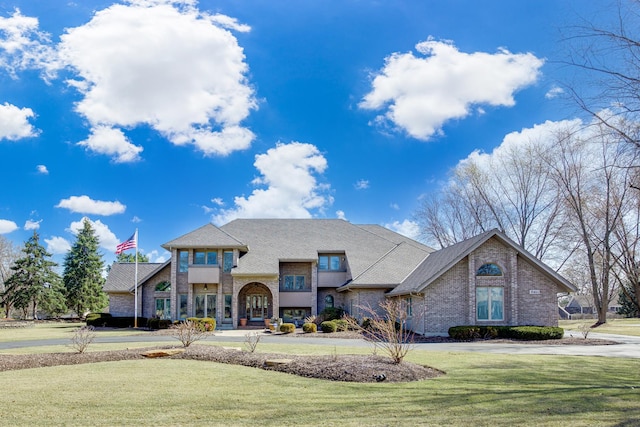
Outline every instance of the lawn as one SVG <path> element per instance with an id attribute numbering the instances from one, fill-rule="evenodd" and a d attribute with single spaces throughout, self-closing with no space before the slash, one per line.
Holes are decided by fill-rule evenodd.
<path id="1" fill-rule="evenodd" d="M 76 329 L 85 325 L 85 322 L 45 322 L 43 323 L 36 323 L 31 327 L 9 328 L 0 328 L 0 341 L 6 342 L 21 341 L 51 339 L 70 339 Z M 113 329 L 109 330 L 98 330 L 99 336 L 120 336 L 146 334 L 146 331 L 129 329 Z"/>
<path id="2" fill-rule="evenodd" d="M 636 336 L 640 336 L 640 318 L 625 318 L 623 319 L 610 319 L 604 324 L 592 329 L 591 332 L 613 334 Z M 595 323 L 597 319 L 584 319 L 580 320 L 560 320 L 558 325 L 566 330 L 574 330 L 578 331 L 581 325 L 591 325 Z"/>
<path id="3" fill-rule="evenodd" d="M 557 426 L 587 426 L 640 425 L 640 372 L 637 368 L 637 360 L 581 357 L 502 355 L 474 353 L 441 353 L 416 350 L 409 355 L 408 360 L 446 370 L 446 375 L 434 380 L 397 384 L 378 383 L 366 384 L 329 382 L 251 368 L 196 361 L 161 359 L 128 361 L 1 372 L 0 380 L 9 392 L 2 397 L 6 404 L 0 405 L 0 424 L 7 425 L 275 425 L 315 426 L 320 425 L 360 426 L 393 425 L 509 426 L 518 425 Z M 367 349 L 326 346 L 270 345 L 258 350 L 303 353 L 341 354 L 345 352 L 361 353 Z"/>

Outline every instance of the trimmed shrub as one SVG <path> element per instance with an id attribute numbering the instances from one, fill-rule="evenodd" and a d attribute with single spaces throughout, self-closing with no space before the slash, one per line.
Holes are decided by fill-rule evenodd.
<path id="1" fill-rule="evenodd" d="M 208 317 L 204 318 L 203 318 L 190 317 L 186 319 L 192 322 L 193 322 L 200 327 L 203 331 L 207 332 L 214 331 L 216 327 L 216 320 Z"/>
<path id="2" fill-rule="evenodd" d="M 284 323 L 280 326 L 279 331 L 286 334 L 295 332 L 295 324 L 291 323 Z"/>
<path id="3" fill-rule="evenodd" d="M 172 325 L 172 321 L 169 319 L 150 318 L 147 323 L 147 327 L 150 329 L 167 329 Z"/>
<path id="4" fill-rule="evenodd" d="M 321 311 L 320 316 L 323 320 L 323 321 L 327 321 L 336 320 L 342 318 L 345 313 L 343 309 L 338 307 L 327 307 Z"/>
<path id="5" fill-rule="evenodd" d="M 107 326 L 107 324 L 112 317 L 111 314 L 105 313 L 89 313 L 85 319 L 87 326 L 99 327 L 103 326 Z"/>
<path id="6" fill-rule="evenodd" d="M 522 340 L 540 340 L 559 339 L 564 336 L 564 330 L 559 327 L 521 326 L 457 326 L 449 328 L 448 332 L 450 337 L 456 340 L 465 341 L 470 341 L 476 339 L 508 338 Z"/>
<path id="7" fill-rule="evenodd" d="M 316 333 L 317 331 L 317 325 L 314 323 L 304 323 L 302 327 L 304 333 Z"/>
<path id="8" fill-rule="evenodd" d="M 85 318 L 85 320 L 89 321 L 90 320 L 94 320 L 94 319 L 111 317 L 113 316 L 109 313 L 89 313 Z"/>
<path id="9" fill-rule="evenodd" d="M 344 319 L 337 319 L 332 321 L 336 324 L 336 330 L 340 332 L 347 331 L 348 329 L 348 321 Z"/>
<path id="10" fill-rule="evenodd" d="M 129 328 L 134 326 L 135 322 L 134 317 L 113 317 L 110 315 L 105 316 L 94 317 L 90 320 L 86 321 L 87 326 L 102 327 L 125 328 Z M 138 327 L 146 327 L 148 323 L 147 318 L 142 317 L 138 317 Z"/>
<path id="11" fill-rule="evenodd" d="M 337 324 L 333 321 L 324 321 L 320 324 L 320 328 L 323 333 L 332 333 L 336 332 L 337 328 Z"/>

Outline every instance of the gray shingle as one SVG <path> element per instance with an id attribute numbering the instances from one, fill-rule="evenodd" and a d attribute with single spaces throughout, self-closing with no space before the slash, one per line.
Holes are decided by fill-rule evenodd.
<path id="1" fill-rule="evenodd" d="M 132 292 L 135 280 L 135 263 L 119 263 L 115 262 L 112 265 L 102 290 L 106 292 Z M 165 263 L 138 263 L 138 284 L 142 283 L 150 276 L 169 263 Z"/>
<path id="2" fill-rule="evenodd" d="M 246 244 L 238 240 L 221 229 L 211 224 L 207 224 L 203 226 L 162 245 L 162 247 L 168 250 L 172 248 L 246 248 Z"/>

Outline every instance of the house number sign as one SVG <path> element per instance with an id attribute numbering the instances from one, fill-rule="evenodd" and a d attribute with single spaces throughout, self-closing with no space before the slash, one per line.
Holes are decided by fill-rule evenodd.
<path id="1" fill-rule="evenodd" d="M 540 295 L 541 293 L 541 291 L 539 290 L 529 290 L 529 294 L 534 295 Z"/>

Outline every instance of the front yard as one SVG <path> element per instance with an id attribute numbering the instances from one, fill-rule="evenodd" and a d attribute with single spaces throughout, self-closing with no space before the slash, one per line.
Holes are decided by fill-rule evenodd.
<path id="1" fill-rule="evenodd" d="M 600 333 L 625 335 L 636 336 L 640 336 L 640 318 L 625 318 L 623 319 L 609 319 L 606 323 L 595 328 L 590 329 L 591 332 Z M 579 331 L 581 325 L 593 325 L 596 321 L 596 319 L 584 319 L 580 320 L 560 320 L 558 325 L 566 330 L 572 330 Z"/>

